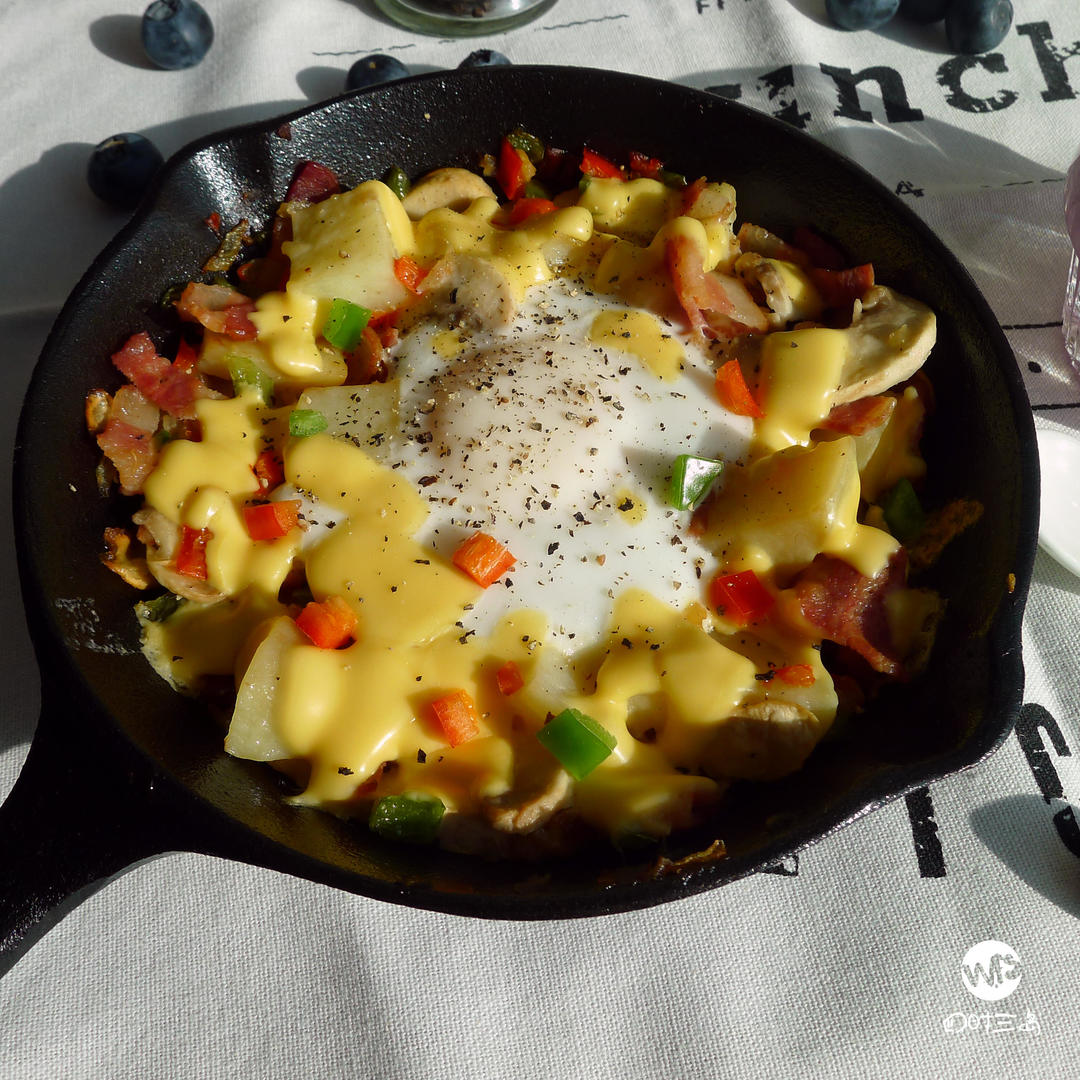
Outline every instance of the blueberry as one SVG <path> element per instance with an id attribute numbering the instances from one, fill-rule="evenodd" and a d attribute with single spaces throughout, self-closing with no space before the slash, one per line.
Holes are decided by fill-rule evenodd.
<path id="1" fill-rule="evenodd" d="M 1010 0 L 953 0 L 945 18 L 946 35 L 950 46 L 955 52 L 970 54 L 984 53 L 994 48 L 1004 39 L 1010 28 L 1013 16 L 1013 8 Z"/>
<path id="2" fill-rule="evenodd" d="M 379 85 L 407 77 L 410 73 L 408 68 L 396 58 L 382 54 L 372 54 L 356 61 L 348 71 L 345 86 L 348 91 Z"/>
<path id="3" fill-rule="evenodd" d="M 139 134 L 123 133 L 114 135 L 98 144 L 91 153 L 87 170 L 88 185 L 96 196 L 113 206 L 123 209 L 131 209 L 140 201 L 163 162 L 162 155 L 150 140 Z"/>
<path id="4" fill-rule="evenodd" d="M 835 26 L 848 30 L 872 29 L 882 25 L 889 21 L 897 11 L 900 0 L 826 0 L 826 13 Z"/>
<path id="5" fill-rule="evenodd" d="M 928 24 L 944 19 L 951 4 L 952 0 L 901 0 L 899 7 L 899 14 L 903 17 L 915 22 Z"/>
<path id="6" fill-rule="evenodd" d="M 467 69 L 509 65 L 513 62 L 502 53 L 491 49 L 480 49 L 471 53 L 458 65 L 459 69 Z"/>
<path id="7" fill-rule="evenodd" d="M 195 66 L 205 57 L 214 39 L 213 27 L 207 12 L 194 0 L 155 0 L 146 9 L 142 17 L 141 30 L 142 43 L 147 56 L 158 67 L 168 70 L 178 70 Z"/>

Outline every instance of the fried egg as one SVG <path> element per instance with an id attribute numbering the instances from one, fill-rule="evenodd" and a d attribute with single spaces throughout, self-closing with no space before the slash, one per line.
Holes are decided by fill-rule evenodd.
<path id="1" fill-rule="evenodd" d="M 688 530 L 690 513 L 673 509 L 666 498 L 673 460 L 681 453 L 733 461 L 746 451 L 753 422 L 726 412 L 715 400 L 709 356 L 654 316 L 593 293 L 573 279 L 560 278 L 533 288 L 507 328 L 476 328 L 432 315 L 422 319 L 401 338 L 392 379 L 397 399 L 398 429 L 385 449 L 384 461 L 407 475 L 427 499 L 431 514 L 417 539 L 448 559 L 465 538 L 478 530 L 489 533 L 512 551 L 517 564 L 465 614 L 465 628 L 484 634 L 508 611 L 523 608 L 547 614 L 553 636 L 567 651 L 596 640 L 609 623 L 614 596 L 633 584 L 680 608 L 700 596 L 700 581 L 715 558 Z"/>

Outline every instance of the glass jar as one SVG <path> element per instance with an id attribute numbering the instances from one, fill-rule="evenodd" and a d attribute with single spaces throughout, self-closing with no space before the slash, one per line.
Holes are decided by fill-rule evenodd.
<path id="1" fill-rule="evenodd" d="M 1071 242 L 1071 253 L 1063 312 L 1063 331 L 1066 349 L 1074 369 L 1080 374 L 1080 254 L 1080 167 L 1080 156 L 1067 172 L 1065 190 L 1065 221 L 1067 233 Z"/>
<path id="2" fill-rule="evenodd" d="M 376 6 L 385 14 L 399 24 L 418 32 L 448 36 L 465 36 L 486 35 L 507 30 L 531 20 L 551 8 L 557 0 L 375 0 Z"/>

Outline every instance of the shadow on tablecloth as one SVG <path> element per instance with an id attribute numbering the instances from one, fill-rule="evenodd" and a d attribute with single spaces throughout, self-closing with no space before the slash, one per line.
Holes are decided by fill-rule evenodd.
<path id="1" fill-rule="evenodd" d="M 1029 886 L 1068 914 L 1080 917 L 1080 877 L 1077 860 L 1080 855 L 1080 833 L 1073 806 L 1056 799 L 1048 804 L 1041 796 L 1032 794 L 1011 796 L 977 807 L 969 816 L 974 832 L 992 854 Z M 1046 828 L 1047 818 L 1053 818 L 1054 830 Z"/>

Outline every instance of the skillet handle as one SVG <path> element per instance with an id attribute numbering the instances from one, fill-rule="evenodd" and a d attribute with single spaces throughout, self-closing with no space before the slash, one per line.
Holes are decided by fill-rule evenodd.
<path id="1" fill-rule="evenodd" d="M 129 753 L 124 760 L 109 759 L 91 744 L 100 731 L 82 709 L 72 708 L 64 693 L 46 684 L 42 692 L 42 714 L 26 762 L 8 799 L 0 808 L 0 864 L 3 868 L 3 883 L 0 887 L 0 976 L 4 975 L 31 946 L 73 908 L 128 867 L 172 848 L 154 806 L 155 775 L 150 767 Z"/>

